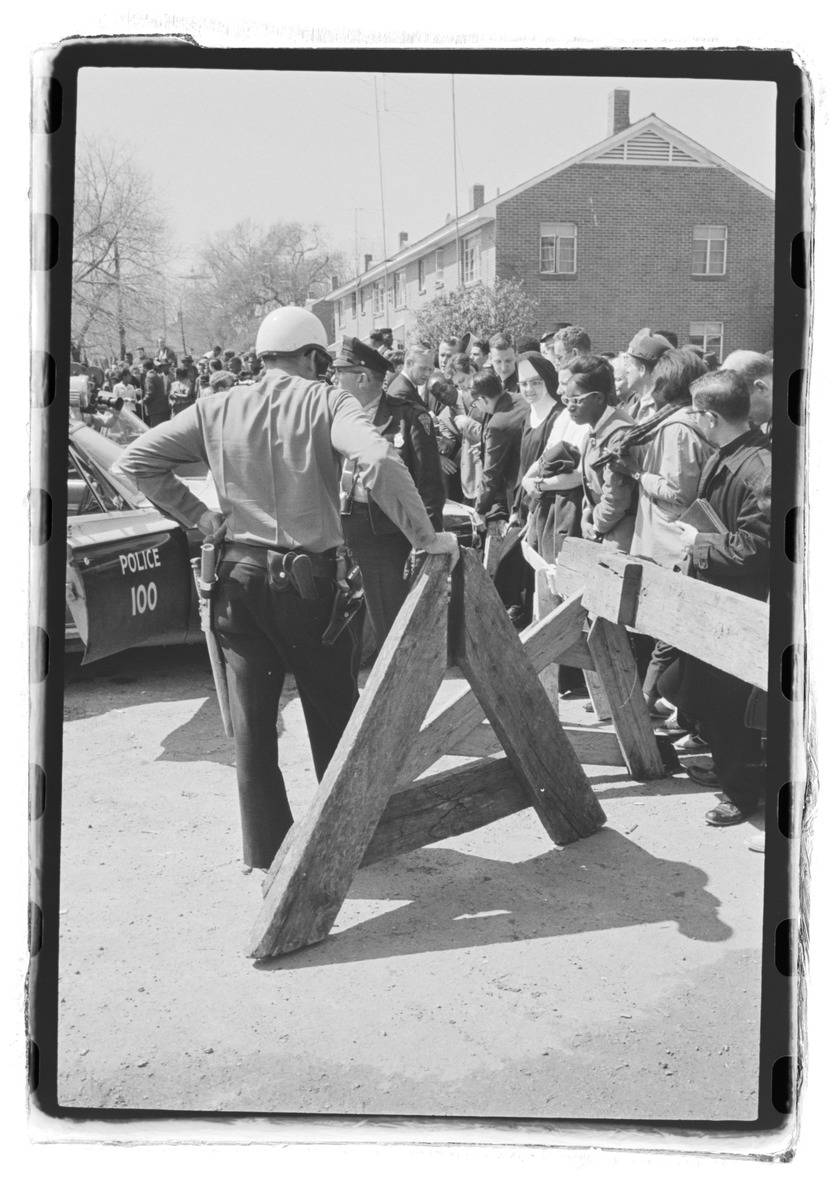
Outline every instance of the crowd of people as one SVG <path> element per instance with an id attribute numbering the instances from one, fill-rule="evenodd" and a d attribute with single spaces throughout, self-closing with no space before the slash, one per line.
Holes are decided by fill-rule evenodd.
<path id="1" fill-rule="evenodd" d="M 358 402 L 370 427 L 408 471 L 432 530 L 442 535 L 446 500 L 470 506 L 506 548 L 494 578 L 512 623 L 521 628 L 531 620 L 534 576 L 521 550 L 524 540 L 547 562 L 554 562 L 566 537 L 584 537 L 759 600 L 768 599 L 770 567 L 770 441 L 772 434 L 772 353 L 738 349 L 721 362 L 695 345 L 680 345 L 674 333 L 647 327 L 629 336 L 626 350 L 597 353 L 588 332 L 573 323 L 558 323 L 537 336 L 515 340 L 503 332 L 454 332 L 434 345 L 416 336 L 395 348 L 391 329 L 376 329 L 365 339 L 344 337 L 335 356 L 323 352 L 320 338 L 295 354 L 258 354 L 259 343 L 241 355 L 217 346 L 197 361 L 176 358 L 161 341 L 154 357 L 116 366 L 106 383 L 113 397 L 151 427 L 178 416 L 202 397 L 243 387 L 266 397 L 282 383 L 280 366 L 296 360 L 303 378 L 327 385 L 324 397 L 350 394 Z M 762 801 L 763 698 L 747 685 L 659 641 L 631 636 L 651 720 L 665 723 L 692 779 L 720 791 L 719 802 L 705 815 L 709 825 L 733 825 L 748 819 Z M 379 461 L 362 438 L 365 453 L 356 456 L 344 445 L 340 497 L 341 534 L 361 572 L 370 621 L 380 648 L 409 590 L 420 544 L 418 515 L 410 523 L 390 492 L 385 505 L 377 495 Z M 557 684 L 560 697 L 584 696 L 582 672 L 560 667 Z"/>

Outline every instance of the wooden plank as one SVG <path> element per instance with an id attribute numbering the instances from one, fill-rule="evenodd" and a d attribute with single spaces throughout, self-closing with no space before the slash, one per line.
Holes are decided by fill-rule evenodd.
<path id="1" fill-rule="evenodd" d="M 400 785 L 410 782 L 448 751 L 448 747 L 463 738 L 483 720 L 485 712 L 465 681 L 459 693 L 428 717 L 422 729 L 402 750 L 398 779 Z M 552 661 L 562 660 L 565 649 L 579 646 L 586 616 L 579 594 L 571 597 L 541 621 L 521 633 L 521 643 L 536 671 L 540 671 Z"/>
<path id="2" fill-rule="evenodd" d="M 531 806 L 531 802 L 508 759 L 500 758 L 473 764 L 462 765 L 425 778 L 392 794 L 362 861 L 362 866 L 482 827 L 489 823 Z"/>
<path id="3" fill-rule="evenodd" d="M 559 665 L 574 667 L 578 667 L 585 671 L 594 670 L 594 666 L 589 649 L 585 634 L 581 634 L 577 641 L 559 654 L 557 660 Z"/>
<path id="4" fill-rule="evenodd" d="M 503 536 L 499 537 L 495 530 L 489 531 L 485 540 L 484 553 L 484 567 L 490 578 L 494 579 L 501 561 L 513 548 L 523 535 L 523 530 L 519 527 L 513 527 L 506 530 Z"/>
<path id="5" fill-rule="evenodd" d="M 522 546 L 523 557 L 535 571 L 549 571 L 553 576 L 553 564 L 546 560 L 532 547 L 527 542 L 523 541 Z"/>
<path id="6" fill-rule="evenodd" d="M 562 726 L 579 762 L 585 764 L 624 767 L 625 763 L 615 732 L 607 727 L 587 726 L 567 723 L 561 719 Z M 465 736 L 462 740 L 449 748 L 448 754 L 482 758 L 501 752 L 501 745 L 491 725 L 483 722 Z"/>
<path id="7" fill-rule="evenodd" d="M 611 709 L 616 734 L 630 775 L 636 780 L 648 780 L 663 777 L 666 773 L 655 737 L 642 690 L 642 684 L 626 630 L 621 626 L 598 617 L 593 623 L 589 636 L 590 649 Z"/>
<path id="8" fill-rule="evenodd" d="M 585 685 L 595 714 L 598 719 L 603 721 L 610 720 L 612 716 L 607 695 L 603 687 L 599 676 L 593 664 L 591 668 L 584 670 Z"/>
<path id="9" fill-rule="evenodd" d="M 549 575 L 553 573 L 550 564 L 535 570 L 534 578 L 533 616 L 535 621 L 539 621 L 560 605 L 560 600 L 550 588 Z M 559 699 L 558 665 L 556 660 L 539 672 L 540 681 L 556 713 L 558 709 Z"/>
<path id="10" fill-rule="evenodd" d="M 556 564 L 555 573 L 558 590 L 573 588 L 584 590 L 583 603 L 595 615 L 609 615 L 615 600 L 615 578 L 629 561 L 641 562 L 641 575 L 632 629 L 661 640 L 763 690 L 768 686 L 769 605 L 643 560 L 631 560 L 580 539 L 566 538 Z"/>
<path id="11" fill-rule="evenodd" d="M 469 618 L 463 621 L 461 642 L 454 641 L 450 648 L 495 731 L 500 742 L 552 840 L 563 845 L 595 832 L 606 818 L 579 763 L 522 644 L 511 625 L 500 600 L 476 556 L 465 549 L 461 557 L 461 572 L 454 575 L 452 605 L 458 605 Z"/>
<path id="12" fill-rule="evenodd" d="M 270 870 L 263 904 L 251 936 L 250 955 L 259 958 L 286 953 L 326 938 L 391 795 L 405 743 L 419 726 L 444 676 L 447 655 L 448 561 L 440 556 L 430 557 L 406 599 L 378 657 L 366 687 L 318 789 L 314 803 L 302 821 L 296 824 Z"/>

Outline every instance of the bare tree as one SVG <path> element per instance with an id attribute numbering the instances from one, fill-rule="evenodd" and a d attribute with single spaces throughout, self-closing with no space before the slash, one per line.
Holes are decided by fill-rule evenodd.
<path id="1" fill-rule="evenodd" d="M 186 291 L 183 303 L 184 320 L 190 342 L 209 345 L 216 343 L 243 348 L 253 340 L 259 320 L 273 308 L 289 304 L 303 305 L 307 299 L 320 298 L 330 289 L 332 276 L 344 274 L 344 259 L 326 243 L 319 228 L 295 222 L 275 224 L 265 230 L 250 221 L 245 221 L 207 240 L 199 253 L 197 282 Z"/>
<path id="2" fill-rule="evenodd" d="M 156 203 L 150 179 L 132 165 L 127 147 L 112 142 L 88 141 L 80 144 L 77 156 L 75 183 L 71 326 L 73 342 L 91 354 L 125 355 L 127 338 L 130 345 L 145 344 L 160 324 L 162 291 L 167 247 L 166 223 Z"/>

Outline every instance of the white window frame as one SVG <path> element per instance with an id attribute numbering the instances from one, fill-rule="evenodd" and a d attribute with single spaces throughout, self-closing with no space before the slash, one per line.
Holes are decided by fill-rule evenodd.
<path id="1" fill-rule="evenodd" d="M 726 275 L 728 266 L 728 225 L 698 225 L 693 228 L 692 236 L 691 261 L 691 272 L 692 276 L 719 278 Z M 711 265 L 712 243 L 723 241 L 723 265 L 721 270 L 710 270 Z M 694 262 L 695 250 L 699 242 L 704 244 L 704 268 L 696 271 Z M 722 238 L 714 235 L 714 231 L 722 231 Z"/>
<path id="2" fill-rule="evenodd" d="M 419 294 L 424 294 L 426 290 L 426 278 L 425 261 L 422 255 L 417 261 L 417 272 L 418 290 Z"/>
<path id="3" fill-rule="evenodd" d="M 338 328 L 343 328 L 345 324 L 345 317 L 344 298 L 340 297 L 336 302 L 337 309 L 336 318 L 336 323 Z"/>
<path id="4" fill-rule="evenodd" d="M 578 270 L 578 227 L 576 222 L 544 222 L 540 224 L 539 241 L 539 255 L 538 260 L 539 274 L 550 275 L 575 276 Z M 564 267 L 558 270 L 558 243 L 571 241 L 573 248 L 573 261 L 571 269 Z M 553 242 L 551 257 L 551 266 L 544 265 L 544 250 L 547 244 Z"/>
<path id="5" fill-rule="evenodd" d="M 351 320 L 357 320 L 357 313 L 358 303 L 356 290 L 350 293 L 350 314 Z"/>
<path id="6" fill-rule="evenodd" d="M 712 339 L 719 342 L 718 346 L 714 348 L 712 352 L 716 353 L 719 360 L 723 361 L 724 322 L 706 320 L 689 322 L 689 344 L 701 347 L 704 353 L 709 353 L 709 341 Z"/>
<path id="7" fill-rule="evenodd" d="M 435 250 L 435 288 L 442 288 L 444 285 L 444 272 L 443 249 L 442 247 Z"/>
<path id="8" fill-rule="evenodd" d="M 406 271 L 403 269 L 396 272 L 394 278 L 394 308 L 406 308 Z"/>
<path id="9" fill-rule="evenodd" d="M 359 307 L 360 315 L 363 316 L 365 315 L 365 299 L 366 289 L 363 285 L 359 290 Z"/>
<path id="10" fill-rule="evenodd" d="M 461 281 L 466 287 L 479 281 L 480 273 L 480 233 L 466 236 L 461 243 L 461 261 L 462 277 Z M 468 274 L 468 263 L 471 268 Z"/>

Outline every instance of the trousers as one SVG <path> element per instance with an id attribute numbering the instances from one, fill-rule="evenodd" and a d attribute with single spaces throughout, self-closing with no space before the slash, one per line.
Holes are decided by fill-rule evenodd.
<path id="1" fill-rule="evenodd" d="M 316 775 L 320 781 L 338 744 L 358 698 L 355 664 L 355 633 L 351 626 L 329 647 L 323 645 L 320 638 L 329 621 L 335 588 L 334 581 L 316 577 L 318 600 L 303 600 L 293 587 L 278 588 L 270 583 L 266 568 L 249 563 L 223 562 L 219 565 L 219 583 L 214 605 L 214 624 L 226 666 L 236 758 L 236 770 L 245 866 L 268 869 L 293 821 L 278 757 L 277 724 L 279 701 L 287 672 L 294 674 L 302 704 Z"/>
<path id="2" fill-rule="evenodd" d="M 351 513 L 342 517 L 345 541 L 361 571 L 367 609 L 377 642 L 377 651 L 381 649 L 387 635 L 409 591 L 409 581 L 404 578 L 404 569 L 412 546 L 399 529 L 377 510 L 376 515 L 378 532 L 374 532 L 371 526 L 369 505 L 354 503 Z"/>

